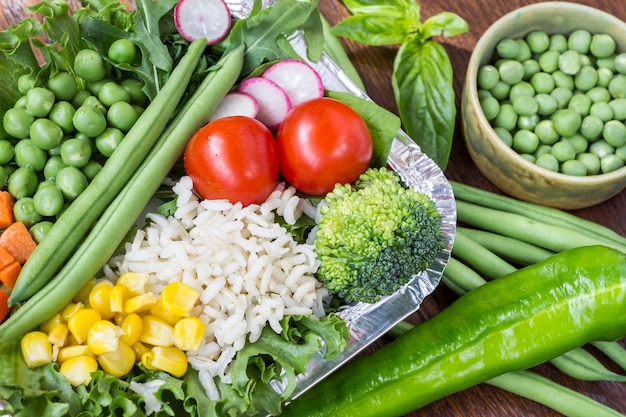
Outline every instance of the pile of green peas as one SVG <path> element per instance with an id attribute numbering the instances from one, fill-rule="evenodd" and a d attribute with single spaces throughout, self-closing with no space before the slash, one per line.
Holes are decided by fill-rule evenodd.
<path id="1" fill-rule="evenodd" d="M 87 186 L 96 175 L 144 110 L 148 100 L 142 89 L 144 83 L 133 77 L 130 71 L 113 71 L 111 63 L 132 63 L 136 57 L 135 45 L 127 39 L 121 39 L 111 44 L 108 54 L 109 62 L 93 49 L 81 49 L 76 55 L 72 71 L 56 71 L 43 79 L 39 75 L 26 74 L 19 77 L 17 87 L 21 95 L 13 107 L 6 111 L 2 121 L 4 130 L 8 136 L 0 137 L 0 186 L 9 191 L 15 200 L 14 211 L 15 219 L 24 223 L 31 231 L 36 240 L 40 241 L 59 215 Z"/>
<path id="2" fill-rule="evenodd" d="M 524 158 L 548 170 L 576 176 L 594 175 L 612 172 L 624 166 L 626 158 L 626 53 L 618 51 L 614 38 L 604 33 L 593 34 L 580 28 L 568 34 L 549 34 L 540 30 L 534 30 L 521 39 L 503 38 L 496 45 L 494 59 L 479 68 L 477 79 L 479 99 L 484 114 L 499 137 Z"/>

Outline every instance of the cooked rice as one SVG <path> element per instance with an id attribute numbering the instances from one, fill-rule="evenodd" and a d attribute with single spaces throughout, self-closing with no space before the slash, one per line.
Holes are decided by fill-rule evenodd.
<path id="1" fill-rule="evenodd" d="M 276 332 L 281 332 L 280 321 L 285 315 L 324 315 L 323 300 L 329 291 L 313 276 L 319 264 L 311 244 L 298 244 L 286 230 L 274 221 L 275 215 L 279 215 L 292 225 L 304 211 L 294 188 L 279 184 L 264 204 L 244 206 L 221 200 L 199 200 L 193 192 L 191 179 L 185 176 L 172 188 L 178 196 L 176 213 L 168 218 L 152 213 L 146 215 L 151 222 L 146 228 L 138 230 L 132 242 L 126 244 L 125 253 L 112 259 L 105 269 L 105 274 L 112 279 L 127 271 L 148 273 L 150 277 L 146 290 L 158 295 L 169 282 L 180 281 L 198 290 L 201 295 L 191 314 L 205 322 L 206 334 L 199 351 L 187 353 L 190 366 L 199 371 L 201 380 L 210 398 L 215 399 L 219 397 L 213 379 L 219 377 L 225 383 L 230 383 L 230 365 L 237 352 L 242 348 L 247 340 L 253 342 L 259 338 L 263 328 L 269 326 Z"/>

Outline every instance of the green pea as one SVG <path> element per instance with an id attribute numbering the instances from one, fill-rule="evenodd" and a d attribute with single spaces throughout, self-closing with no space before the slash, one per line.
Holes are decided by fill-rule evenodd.
<path id="1" fill-rule="evenodd" d="M 613 117 L 617 120 L 626 121 L 626 98 L 617 98 L 612 100 L 608 103 L 611 108 L 613 112 Z"/>
<path id="2" fill-rule="evenodd" d="M 533 164 L 535 164 L 536 160 L 535 156 L 531 154 L 529 154 L 521 153 L 520 156 L 521 157 L 527 161 Z"/>
<path id="3" fill-rule="evenodd" d="M 614 55 L 609 57 L 603 58 L 596 58 L 595 63 L 597 68 L 603 68 L 608 69 L 614 73 L 616 72 L 615 63 L 615 59 Z"/>
<path id="4" fill-rule="evenodd" d="M 41 243 L 47 234 L 54 224 L 52 221 L 47 220 L 43 220 L 39 222 L 30 227 L 29 231 L 33 237 L 33 238 L 37 244 Z"/>
<path id="5" fill-rule="evenodd" d="M 107 126 L 107 121 L 104 115 L 95 107 L 88 105 L 83 105 L 77 109 L 73 117 L 73 123 L 77 131 L 85 134 L 90 137 L 95 137 L 103 132 Z"/>
<path id="6" fill-rule="evenodd" d="M 19 167 L 12 173 L 11 173 L 8 180 L 7 189 L 12 196 L 17 200 L 26 197 L 32 196 L 36 191 L 39 181 L 37 175 L 31 168 L 25 167 Z"/>
<path id="7" fill-rule="evenodd" d="M 15 220 L 23 223 L 28 228 L 32 227 L 35 224 L 43 220 L 41 214 L 36 210 L 33 198 L 29 196 L 21 198 L 15 201 L 14 207 L 13 209 Z"/>
<path id="8" fill-rule="evenodd" d="M 549 94 L 556 100 L 558 109 L 562 109 L 568 106 L 569 101 L 573 95 L 572 90 L 562 87 L 555 87 Z"/>
<path id="9" fill-rule="evenodd" d="M 74 70 L 78 76 L 88 81 L 98 81 L 105 77 L 107 71 L 105 63 L 100 54 L 96 51 L 89 49 L 82 49 L 76 54 L 74 62 Z"/>
<path id="10" fill-rule="evenodd" d="M 550 38 L 546 32 L 538 30 L 532 30 L 526 37 L 526 41 L 531 51 L 536 54 L 544 52 L 549 48 L 550 44 Z"/>
<path id="11" fill-rule="evenodd" d="M 93 95 L 97 97 L 99 95 L 102 88 L 106 83 L 115 81 L 111 78 L 109 77 L 105 77 L 101 79 L 96 81 L 92 81 L 87 84 L 87 90 Z"/>
<path id="12" fill-rule="evenodd" d="M 74 138 L 72 139 L 65 140 L 61 146 L 60 155 L 62 160 L 66 165 L 79 168 L 84 167 L 90 160 L 92 154 L 90 144 L 83 140 Z"/>
<path id="13" fill-rule="evenodd" d="M 41 80 L 35 74 L 31 73 L 27 73 L 22 75 L 18 77 L 17 84 L 17 88 L 20 93 L 24 95 L 31 89 L 38 86 L 41 86 Z"/>
<path id="14" fill-rule="evenodd" d="M 44 176 L 45 180 L 55 180 L 58 173 L 60 171 L 67 166 L 63 161 L 60 155 L 55 155 L 48 158 L 48 159 L 44 167 Z"/>
<path id="15" fill-rule="evenodd" d="M 605 141 L 614 147 L 620 147 L 626 144 L 626 125 L 618 120 L 610 120 L 605 123 L 603 128 L 602 135 Z"/>
<path id="16" fill-rule="evenodd" d="M 613 119 L 613 112 L 611 106 L 607 103 L 602 102 L 598 102 L 592 104 L 590 108 L 589 114 L 598 116 L 603 122 L 607 122 Z"/>
<path id="17" fill-rule="evenodd" d="M 75 112 L 75 108 L 70 102 L 66 101 L 57 101 L 53 106 L 48 116 L 48 118 L 56 124 L 61 127 L 62 131 L 67 134 L 74 131 L 73 118 Z"/>
<path id="18" fill-rule="evenodd" d="M 599 139 L 589 145 L 589 151 L 597 156 L 601 159 L 606 156 L 614 153 L 615 149 L 612 145 L 608 144 L 604 139 Z"/>
<path id="19" fill-rule="evenodd" d="M 579 129 L 582 121 L 581 115 L 572 110 L 568 109 L 560 109 L 553 115 L 552 120 L 553 120 L 555 129 L 561 136 L 566 137 L 574 135 Z"/>
<path id="20" fill-rule="evenodd" d="M 147 97 L 143 90 L 144 82 L 136 79 L 126 78 L 121 83 L 122 87 L 128 92 L 131 98 L 131 103 L 141 106 L 145 106 L 147 101 Z M 497 69 L 494 68 L 497 76 Z"/>
<path id="21" fill-rule="evenodd" d="M 608 89 L 610 93 L 613 98 L 626 98 L 626 75 L 618 74 L 609 82 Z"/>
<path id="22" fill-rule="evenodd" d="M 582 116 L 586 116 L 589 112 L 592 102 L 591 98 L 587 95 L 583 93 L 575 93 L 571 98 L 568 104 L 568 109 L 572 110 L 576 112 Z"/>
<path id="23" fill-rule="evenodd" d="M 560 53 L 556 50 L 550 49 L 540 55 L 538 61 L 540 67 L 542 71 L 547 73 L 551 73 L 558 69 L 558 64 Z"/>
<path id="24" fill-rule="evenodd" d="M 543 93 L 535 95 L 535 99 L 538 104 L 538 108 L 537 113 L 540 115 L 545 116 L 553 114 L 557 108 L 557 102 L 555 98 L 551 95 Z"/>
<path id="25" fill-rule="evenodd" d="M 93 107 L 99 111 L 102 115 L 106 116 L 107 110 L 107 109 L 101 101 L 95 96 L 90 95 L 90 96 L 85 99 L 82 106 L 89 106 Z"/>
<path id="26" fill-rule="evenodd" d="M 42 170 L 46 162 L 47 158 L 46 152 L 42 149 L 35 145 L 31 139 L 23 139 L 16 143 L 14 159 L 18 167 L 27 167 L 32 169 L 37 172 Z"/>
<path id="27" fill-rule="evenodd" d="M 12 161 L 15 153 L 14 145 L 8 140 L 4 139 L 0 139 L 0 167 Z"/>
<path id="28" fill-rule="evenodd" d="M 575 158 L 583 164 L 584 164 L 588 175 L 597 175 L 600 171 L 600 158 L 596 155 L 592 153 L 588 152 L 584 152 L 577 155 Z"/>
<path id="29" fill-rule="evenodd" d="M 63 137 L 63 129 L 50 119 L 41 118 L 34 121 L 30 129 L 30 139 L 34 145 L 43 150 L 49 150 L 59 145 Z"/>
<path id="30" fill-rule="evenodd" d="M 563 174 L 575 176 L 587 176 L 587 171 L 586 167 L 582 162 L 575 159 L 564 161 L 561 165 L 561 171 Z"/>
<path id="31" fill-rule="evenodd" d="M 88 90 L 83 89 L 79 89 L 76 93 L 71 101 L 71 103 L 74 108 L 78 108 L 79 107 L 83 104 L 86 99 L 92 95 Z"/>
<path id="32" fill-rule="evenodd" d="M 535 152 L 534 155 L 537 158 L 545 154 L 550 154 L 551 156 L 551 145 L 548 145 L 540 143 Z"/>
<path id="33" fill-rule="evenodd" d="M 520 47 L 516 40 L 508 38 L 502 38 L 496 45 L 496 51 L 499 56 L 506 59 L 514 59 L 517 55 L 519 53 Z"/>
<path id="34" fill-rule="evenodd" d="M 98 97 L 101 103 L 107 107 L 109 107 L 118 102 L 121 101 L 128 103 L 130 103 L 130 95 L 120 84 L 111 81 L 104 84 L 101 88 L 98 94 Z"/>
<path id="35" fill-rule="evenodd" d="M 592 36 L 589 31 L 583 29 L 579 29 L 573 31 L 568 38 L 567 44 L 567 48 L 580 54 L 588 54 Z"/>
<path id="36" fill-rule="evenodd" d="M 57 100 L 69 101 L 72 100 L 78 90 L 78 86 L 75 77 L 67 71 L 60 71 L 50 77 L 47 84 L 47 88 L 53 92 Z"/>
<path id="37" fill-rule="evenodd" d="M 11 136 L 17 139 L 23 139 L 29 136 L 30 125 L 35 121 L 35 117 L 25 109 L 21 108 L 14 108 L 7 109 L 3 117 L 3 126 L 5 131 Z"/>
<path id="38" fill-rule="evenodd" d="M 37 117 L 43 117 L 47 116 L 56 100 L 54 93 L 48 89 L 43 87 L 35 87 L 26 92 L 26 110 L 34 116 Z"/>
<path id="39" fill-rule="evenodd" d="M 501 127 L 495 127 L 494 130 L 495 132 L 500 138 L 507 146 L 511 147 L 513 143 L 513 137 L 509 130 L 506 129 Z"/>
<path id="40" fill-rule="evenodd" d="M 573 159 L 575 158 L 576 154 L 574 147 L 569 142 L 561 140 L 554 144 L 551 151 L 552 153 L 559 162 L 562 162 Z"/>
<path id="41" fill-rule="evenodd" d="M 531 114 L 529 115 L 519 115 L 517 125 L 519 129 L 530 130 L 534 130 L 536 126 L 539 122 L 540 120 L 539 115 L 535 114 Z"/>
<path id="42" fill-rule="evenodd" d="M 100 135 L 95 138 L 95 144 L 98 151 L 105 157 L 110 157 L 122 141 L 124 137 L 124 133 L 120 130 L 113 127 L 109 127 Z M 491 102 L 482 108 L 488 120 L 492 120 L 496 116 L 499 109 L 499 102 L 491 97 Z M 482 105 L 485 100 L 480 102 Z"/>
<path id="43" fill-rule="evenodd" d="M 106 135 L 106 129 L 103 134 L 99 135 L 96 139 L 96 145 L 98 145 L 98 138 L 104 135 L 105 136 L 99 140 L 104 143 L 102 146 L 104 151 L 100 151 L 103 155 L 108 156 L 112 153 L 112 149 L 115 149 L 123 137 L 123 133 L 118 129 L 115 130 L 119 133 L 119 139 L 117 138 L 118 134 L 114 137 L 110 135 Z M 494 119 L 497 115 L 499 111 L 500 105 L 497 99 L 493 97 L 488 97 L 479 101 L 484 114 L 486 118 L 490 121 Z M 115 139 L 112 146 L 109 145 L 109 139 Z"/>
<path id="44" fill-rule="evenodd" d="M 525 81 L 520 82 L 511 86 L 509 94 L 509 100 L 513 101 L 517 97 L 520 95 L 531 96 L 535 96 L 535 90 L 529 82 Z"/>
<path id="45" fill-rule="evenodd" d="M 108 57 L 112 62 L 120 64 L 131 64 L 135 60 L 136 56 L 137 49 L 134 43 L 128 39 L 124 38 L 121 38 L 114 41 L 109 47 L 107 53 Z"/>
<path id="46" fill-rule="evenodd" d="M 512 104 L 514 109 L 518 115 L 531 115 L 536 113 L 538 109 L 538 104 L 536 100 L 531 95 L 521 94 L 512 100 Z"/>
<path id="47" fill-rule="evenodd" d="M 532 53 L 529 46 L 525 40 L 523 39 L 516 39 L 516 43 L 517 42 L 519 46 L 519 50 L 514 59 L 520 62 L 524 62 L 532 57 Z"/>
<path id="48" fill-rule="evenodd" d="M 558 63 L 558 68 L 564 73 L 570 75 L 575 75 L 580 71 L 581 67 L 581 57 L 579 53 L 574 50 L 569 50 L 564 52 L 559 56 Z"/>
<path id="49" fill-rule="evenodd" d="M 59 188 L 67 200 L 73 200 L 84 191 L 88 184 L 87 179 L 81 170 L 72 166 L 67 166 L 58 172 L 56 178 L 56 182 Z"/>
<path id="50" fill-rule="evenodd" d="M 477 96 L 479 100 L 481 100 L 485 98 L 492 98 L 493 96 L 490 91 L 485 89 L 479 88 L 477 91 Z"/>
<path id="51" fill-rule="evenodd" d="M 56 185 L 52 184 L 52 185 L 41 187 L 37 190 L 33 197 L 33 201 L 35 210 L 44 217 L 55 216 L 59 214 L 63 208 L 64 204 L 64 197 L 61 191 Z"/>
<path id="52" fill-rule="evenodd" d="M 621 158 L 622 159 L 626 161 L 626 145 L 624 146 L 622 146 L 616 149 L 615 150 L 615 154 Z"/>
<path id="53" fill-rule="evenodd" d="M 523 79 L 526 80 L 530 80 L 533 75 L 541 71 L 541 69 L 538 62 L 534 59 L 528 59 L 524 61 L 523 60 L 522 64 L 524 71 L 524 75 Z"/>
<path id="54" fill-rule="evenodd" d="M 596 86 L 587 91 L 586 94 L 593 102 L 604 102 L 608 103 L 611 99 L 611 96 L 607 88 L 599 86 Z"/>
<path id="55" fill-rule="evenodd" d="M 535 164 L 543 168 L 554 172 L 558 172 L 559 168 L 559 162 L 554 155 L 549 153 L 545 153 L 536 157 Z"/>
<path id="56" fill-rule="evenodd" d="M 615 56 L 615 68 L 617 72 L 623 75 L 626 75 L 626 52 L 622 52 Z"/>
<path id="57" fill-rule="evenodd" d="M 608 68 L 602 67 L 598 67 L 597 70 L 598 77 L 597 86 L 607 88 L 614 75 L 613 71 Z"/>
<path id="58" fill-rule="evenodd" d="M 537 93 L 550 93 L 555 87 L 555 83 L 553 77 L 549 74 L 545 72 L 538 72 L 531 78 L 530 82 L 532 86 Z"/>
<path id="59" fill-rule="evenodd" d="M 600 161 L 601 165 L 601 173 L 609 173 L 617 170 L 624 167 L 624 160 L 614 154 L 610 154 L 602 157 Z"/>
<path id="60" fill-rule="evenodd" d="M 575 87 L 574 82 L 574 76 L 567 74 L 560 70 L 555 70 L 551 75 L 553 79 L 555 87 L 564 87 L 570 90 L 574 90 Z"/>
<path id="61" fill-rule="evenodd" d="M 544 119 L 539 122 L 535 127 L 534 131 L 537 136 L 542 144 L 551 145 L 555 143 L 559 140 L 560 136 L 554 127 L 554 122 L 549 119 Z"/>
<path id="62" fill-rule="evenodd" d="M 539 140 L 537 136 L 532 131 L 524 130 L 518 130 L 513 136 L 513 144 L 512 146 L 515 151 L 521 154 L 530 154 L 534 153 L 539 145 Z"/>
<path id="63" fill-rule="evenodd" d="M 561 34 L 553 34 L 551 35 L 550 36 L 550 49 L 560 52 L 565 52 L 568 48 L 568 41 L 565 35 Z"/>
<path id="64" fill-rule="evenodd" d="M 616 49 L 616 44 L 614 39 L 610 35 L 606 34 L 594 34 L 591 39 L 589 50 L 593 56 L 600 58 L 605 58 L 613 55 Z"/>
<path id="65" fill-rule="evenodd" d="M 573 147 L 576 154 L 586 151 L 588 147 L 588 141 L 585 137 L 578 133 L 571 136 L 562 138 L 562 140 L 568 142 Z"/>
<path id="66" fill-rule="evenodd" d="M 510 85 L 518 83 L 523 79 L 524 74 L 524 70 L 523 66 L 520 62 L 510 59 L 506 59 L 498 68 L 501 80 L 506 83 Z"/>
<path id="67" fill-rule="evenodd" d="M 91 182 L 100 171 L 103 167 L 101 163 L 95 160 L 90 160 L 81 170 L 87 179 L 88 182 Z"/>
<path id="68" fill-rule="evenodd" d="M 574 79 L 575 87 L 582 91 L 586 91 L 592 88 L 597 85 L 598 77 L 597 71 L 594 67 L 590 66 L 585 66 L 580 69 L 580 71 L 575 75 Z"/>
<path id="69" fill-rule="evenodd" d="M 139 117 L 139 115 L 133 106 L 126 102 L 120 101 L 113 104 L 109 109 L 107 113 L 107 122 L 113 127 L 117 128 L 123 132 L 127 132 L 132 127 Z"/>
<path id="70" fill-rule="evenodd" d="M 489 90 L 493 97 L 499 100 L 503 100 L 507 98 L 509 94 L 511 87 L 511 86 L 501 80 L 496 83 L 496 84 L 493 88 Z"/>
<path id="71" fill-rule="evenodd" d="M 589 140 L 593 141 L 597 139 L 601 136 L 604 126 L 604 122 L 598 116 L 594 115 L 586 115 L 582 120 L 580 128 L 580 132 L 583 136 Z"/>
<path id="72" fill-rule="evenodd" d="M 514 130 L 517 124 L 517 120 L 518 116 L 513 107 L 511 103 L 502 103 L 500 106 L 500 110 L 498 114 L 493 121 L 493 127 L 501 127 L 507 130 L 512 131 Z"/>

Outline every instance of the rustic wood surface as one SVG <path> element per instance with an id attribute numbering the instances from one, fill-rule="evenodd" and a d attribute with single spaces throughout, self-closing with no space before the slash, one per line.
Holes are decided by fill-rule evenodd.
<path id="1" fill-rule="evenodd" d="M 469 23 L 470 33 L 439 40 L 445 47 L 454 68 L 454 87 L 459 105 L 467 65 L 472 51 L 480 36 L 495 20 L 514 9 L 534 2 L 515 0 L 505 1 L 495 0 L 420 0 L 422 19 L 443 11 L 455 12 Z M 560 414 L 544 406 L 485 384 L 481 384 L 433 403 L 408 415 L 412 417 L 434 416 L 439 417 L 556 417 Z M 345 48 L 362 78 L 370 97 L 379 104 L 391 111 L 397 112 L 391 85 L 392 64 L 397 47 L 376 47 L 366 46 L 342 39 Z M 582 382 L 565 376 L 547 363 L 532 369 L 537 372 L 610 406 L 626 415 L 626 385 L 622 383 L 604 382 Z M 457 117 L 456 130 L 451 158 L 445 173 L 448 178 L 492 191 L 499 192 L 480 172 L 473 164 L 463 144 L 460 128 L 460 122 Z M 622 235 L 626 235 L 626 192 L 622 192 L 605 203 L 573 212 L 580 216 L 608 226 Z M 418 323 L 436 314 L 456 298 L 446 287 L 440 286 L 411 318 L 413 322 Z M 320 9 L 332 25 L 350 15 L 339 0 L 320 0 Z M 626 21 L 626 3 L 620 0 L 588 0 L 577 2 L 590 5 L 613 14 Z M 386 342 L 384 337 L 378 344 Z"/>

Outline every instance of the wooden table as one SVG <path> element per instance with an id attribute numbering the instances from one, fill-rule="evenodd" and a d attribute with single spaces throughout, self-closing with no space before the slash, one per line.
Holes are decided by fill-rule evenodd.
<path id="1" fill-rule="evenodd" d="M 444 11 L 454 12 L 466 20 L 470 28 L 470 33 L 446 39 L 440 39 L 447 51 L 454 69 L 454 83 L 458 107 L 466 70 L 472 50 L 482 33 L 497 19 L 512 10 L 534 2 L 518 0 L 420 0 L 422 20 L 434 14 Z M 465 417 L 479 416 L 484 417 L 553 417 L 561 415 L 546 407 L 485 384 L 481 384 L 460 393 L 452 395 L 414 412 L 408 416 Z M 343 39 L 344 45 L 361 76 L 371 98 L 382 106 L 397 113 L 390 81 L 393 61 L 397 47 L 372 47 L 359 44 Z M 605 382 L 582 382 L 565 376 L 550 365 L 543 365 L 532 369 L 626 414 L 626 384 Z M 445 173 L 447 178 L 497 192 L 496 188 L 485 178 L 473 164 L 463 144 L 460 128 L 460 122 L 457 116 L 456 130 L 451 158 Z M 604 203 L 584 210 L 579 210 L 574 213 L 607 226 L 626 236 L 626 191 Z M 411 318 L 416 324 L 436 314 L 448 305 L 456 297 L 446 287 L 440 286 Z M 320 0 L 320 9 L 332 25 L 350 15 L 339 0 Z M 587 0 L 577 1 L 605 10 L 626 21 L 626 4 L 620 0 Z"/>

